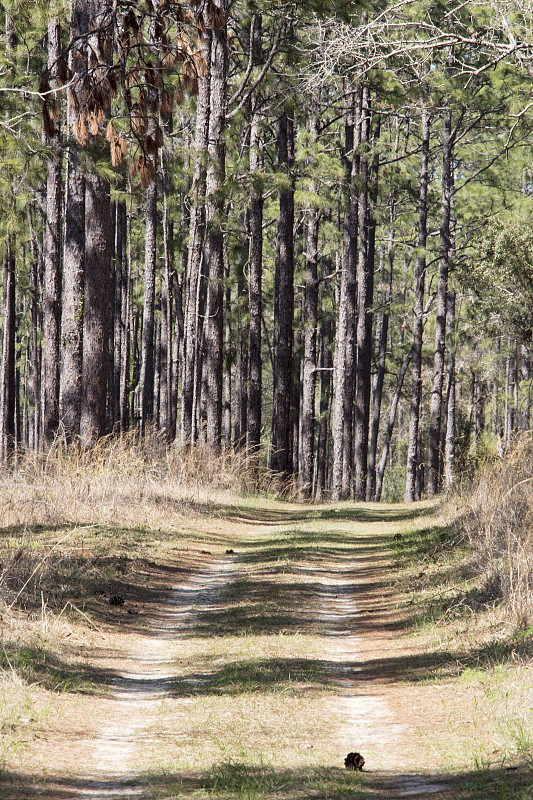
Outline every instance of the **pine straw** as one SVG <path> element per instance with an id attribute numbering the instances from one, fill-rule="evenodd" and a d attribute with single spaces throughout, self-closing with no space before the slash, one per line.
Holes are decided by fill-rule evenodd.
<path id="1" fill-rule="evenodd" d="M 515 623 L 521 627 L 527 625 L 533 614 L 533 435 L 529 432 L 520 436 L 509 451 L 499 460 L 482 466 L 475 478 L 461 526 L 470 541 L 478 568 L 483 571 L 494 593 L 502 596 Z"/>

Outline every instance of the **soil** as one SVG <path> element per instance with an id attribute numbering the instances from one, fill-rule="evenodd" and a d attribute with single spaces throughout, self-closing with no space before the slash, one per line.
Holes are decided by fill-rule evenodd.
<path id="1" fill-rule="evenodd" d="M 91 675 L 100 675 L 109 690 L 96 695 L 64 694 L 54 700 L 48 721 L 25 744 L 23 761 L 6 773 L 4 797 L 14 800 L 82 800 L 119 800 L 153 797 L 136 765 L 165 745 L 165 732 L 154 731 L 153 719 L 172 692 L 182 651 L 190 634 L 205 616 L 225 609 L 228 587 L 243 576 L 252 581 L 261 571 L 260 558 L 255 566 L 249 555 L 264 540 L 281 539 L 291 521 L 285 514 L 251 520 L 244 517 L 212 523 L 210 532 L 219 535 L 221 544 L 211 549 L 182 552 L 173 560 L 144 571 L 143 584 L 128 583 L 127 575 L 110 588 L 125 598 L 124 607 L 105 607 L 106 596 L 98 596 L 103 619 L 80 640 L 69 644 Z M 398 610 L 390 556 L 382 537 L 378 537 L 379 523 L 369 524 L 356 549 L 340 550 L 316 560 L 297 559 L 294 573 L 305 589 L 300 610 L 301 621 L 322 638 L 320 646 L 329 681 L 327 703 L 321 707 L 331 716 L 329 748 L 337 760 L 330 766 L 342 768 L 345 755 L 355 750 L 365 758 L 360 791 L 383 800 L 437 797 L 447 800 L 457 796 L 452 780 L 447 779 L 442 756 L 431 747 L 434 734 L 447 726 L 447 683 L 427 681 L 431 668 L 406 632 L 404 613 Z M 202 686 L 202 678 L 188 678 L 189 693 Z M 178 700 L 184 708 L 192 701 L 186 695 Z"/>

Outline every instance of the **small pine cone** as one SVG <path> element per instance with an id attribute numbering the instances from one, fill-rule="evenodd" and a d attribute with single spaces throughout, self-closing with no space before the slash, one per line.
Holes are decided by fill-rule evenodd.
<path id="1" fill-rule="evenodd" d="M 109 604 L 113 606 L 123 606 L 125 602 L 124 598 L 119 595 L 114 594 L 109 597 Z"/>

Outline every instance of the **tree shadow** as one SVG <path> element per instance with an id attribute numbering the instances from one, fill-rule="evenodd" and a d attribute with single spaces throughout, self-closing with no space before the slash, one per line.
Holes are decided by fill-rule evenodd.
<path id="1" fill-rule="evenodd" d="M 328 506 L 317 506 L 309 505 L 297 507 L 288 502 L 285 508 L 253 507 L 247 504 L 211 503 L 188 501 L 188 508 L 198 513 L 210 516 L 220 516 L 226 519 L 264 526 L 296 523 L 334 520 L 354 522 L 401 522 L 438 514 L 439 505 L 431 504 L 413 504 L 407 508 L 405 506 L 383 505 L 367 503 L 345 503 Z"/>
<path id="2" fill-rule="evenodd" d="M 36 800 L 39 796 L 58 800 L 73 800 L 78 797 L 96 795 L 103 797 L 127 798 L 133 796 L 146 800 L 176 799 L 187 800 L 242 798 L 293 800 L 344 800 L 348 797 L 363 800 L 398 800 L 406 796 L 421 800 L 436 797 L 442 800 L 526 800 L 531 797 L 533 773 L 530 763 L 524 762 L 508 767 L 503 766 L 478 770 L 448 771 L 439 773 L 374 771 L 366 765 L 363 772 L 351 772 L 336 766 L 327 765 L 289 769 L 261 766 L 233 761 L 214 763 L 210 769 L 193 771 L 155 771 L 138 774 L 127 780 L 121 774 L 100 779 L 71 777 L 52 773 L 42 777 L 25 770 L 0 772 L 0 785 L 2 800 Z"/>
<path id="3" fill-rule="evenodd" d="M 20 647 L 13 643 L 4 642 L 0 651 L 0 669 L 15 671 L 17 675 L 29 684 L 36 684 L 50 691 L 59 693 L 70 692 L 80 694 L 95 694 L 110 691 L 120 675 L 116 672 L 108 669 L 102 669 L 94 665 L 70 663 L 53 652 L 46 648 L 24 646 Z"/>

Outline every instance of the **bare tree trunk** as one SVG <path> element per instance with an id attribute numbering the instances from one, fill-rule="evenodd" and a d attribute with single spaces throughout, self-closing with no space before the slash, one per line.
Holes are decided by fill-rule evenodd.
<path id="1" fill-rule="evenodd" d="M 447 318 L 448 352 L 447 400 L 446 405 L 446 433 L 444 446 L 445 460 L 445 489 L 450 491 L 454 480 L 454 465 L 456 430 L 455 411 L 456 394 L 455 389 L 455 301 L 456 297 L 455 291 L 449 290 L 447 300 Z"/>
<path id="2" fill-rule="evenodd" d="M 224 445 L 224 450 L 228 451 L 231 446 L 232 404 L 232 388 L 231 373 L 232 339 L 230 319 L 231 309 L 231 291 L 229 262 L 226 262 L 225 271 L 226 282 L 225 295 L 225 331 L 224 354 L 224 407 L 223 411 Z"/>
<path id="3" fill-rule="evenodd" d="M 379 355 L 378 370 L 375 381 L 369 453 L 366 495 L 367 502 L 373 500 L 375 495 L 376 471 L 376 460 L 378 437 L 386 362 L 388 335 L 389 311 L 392 298 L 393 273 L 394 261 L 394 234 L 395 202 L 392 197 L 390 213 L 391 218 L 387 256 L 388 266 L 388 273 L 387 286 L 384 301 L 384 309 L 382 317 L 379 344 Z"/>
<path id="4" fill-rule="evenodd" d="M 156 160 L 154 155 L 150 155 L 150 172 L 152 177 L 146 191 L 146 200 L 145 257 L 143 317 L 140 378 L 141 404 L 141 431 L 144 435 L 146 426 L 154 416 L 154 332 L 155 288 L 157 257 L 157 183 Z"/>
<path id="5" fill-rule="evenodd" d="M 304 345 L 302 387 L 299 487 L 300 499 L 308 499 L 312 496 L 314 466 L 315 434 L 315 405 L 317 362 L 317 322 L 319 285 L 318 280 L 318 257 L 319 211 L 312 207 L 308 212 L 306 251 L 306 280 L 304 306 Z M 317 118 L 313 116 L 310 123 L 313 142 L 318 140 Z M 316 182 L 312 179 L 309 190 L 313 195 L 317 192 Z"/>
<path id="6" fill-rule="evenodd" d="M 110 210 L 109 184 L 100 177 L 89 172 L 86 176 L 86 242 L 83 347 L 82 388 L 80 435 L 84 446 L 93 446 L 99 437 L 105 434 L 106 425 L 107 364 L 108 360 L 109 291 L 110 255 L 109 250 L 110 234 L 109 230 Z"/>
<path id="7" fill-rule="evenodd" d="M 123 281 L 121 297 L 122 340 L 120 374 L 120 427 L 123 432 L 129 428 L 129 391 L 131 339 L 133 330 L 131 322 L 132 302 L 132 292 L 131 261 L 132 257 L 131 250 L 131 199 L 130 202 L 130 209 L 128 213 L 124 207 L 125 218 L 121 222 L 125 227 L 125 261 L 122 279 Z"/>
<path id="8" fill-rule="evenodd" d="M 85 183 L 85 283 L 83 317 L 83 347 L 80 437 L 84 446 L 91 447 L 106 431 L 106 413 L 110 306 L 109 301 L 110 277 L 110 184 L 95 172 L 87 172 Z M 109 9 L 108 0 L 93 0 L 91 12 L 93 22 L 98 29 Z M 97 69 L 93 70 L 93 80 L 101 93 L 105 93 L 104 82 L 108 65 L 106 61 L 100 61 Z M 102 36 L 109 35 L 100 30 L 98 42 L 93 42 L 93 51 L 106 55 L 112 48 L 103 46 Z M 110 95 L 104 101 L 107 112 Z"/>
<path id="9" fill-rule="evenodd" d="M 69 67 L 73 76 L 73 84 L 67 95 L 67 169 L 65 195 L 65 245 L 64 249 L 61 335 L 62 351 L 61 355 L 60 414 L 68 440 L 78 436 L 80 432 L 82 369 L 84 281 L 85 267 L 85 179 L 80 160 L 79 151 L 74 132 L 82 99 L 82 86 L 86 71 L 86 41 L 78 38 L 89 30 L 85 4 L 79 0 L 71 0 L 71 12 L 70 21 L 71 43 L 69 57 Z"/>
<path id="10" fill-rule="evenodd" d="M 336 332 L 333 369 L 331 499 L 335 501 L 349 496 L 351 489 L 351 476 L 352 458 L 351 453 L 353 410 L 355 298 L 356 274 L 357 212 L 357 191 L 355 179 L 358 171 L 358 157 L 356 153 L 359 145 L 360 133 L 360 113 L 362 93 L 359 89 L 356 104 L 354 92 L 349 95 L 345 123 L 345 148 L 344 158 L 346 178 L 346 207 L 343 224 L 343 251 L 341 281 Z"/>
<path id="11" fill-rule="evenodd" d="M 15 259 L 12 247 L 12 238 L 8 235 L 6 241 L 4 253 L 2 288 L 3 323 L 2 336 L 2 346 L 0 414 L 0 460 L 7 463 L 12 457 L 15 446 L 15 394 L 16 390 L 15 371 L 16 308 L 15 301 Z"/>
<path id="12" fill-rule="evenodd" d="M 113 404 L 113 421 L 115 426 L 121 427 L 121 373 L 125 342 L 125 299 L 124 294 L 127 293 L 127 259 L 126 255 L 127 243 L 127 217 L 126 206 L 124 202 L 117 202 L 116 209 L 115 281 L 114 304 L 114 343 L 113 376 L 114 391 L 112 400 Z"/>
<path id="13" fill-rule="evenodd" d="M 260 447 L 262 410 L 262 365 L 261 350 L 262 288 L 263 234 L 262 228 L 263 218 L 263 198 L 261 185 L 257 180 L 253 181 L 253 188 L 250 206 L 250 255 L 248 308 L 249 306 L 249 346 L 248 379 L 247 436 L 247 445 L 251 453 L 257 452 Z M 250 139 L 250 172 L 252 176 L 263 169 L 262 137 L 258 112 L 252 112 Z"/>
<path id="14" fill-rule="evenodd" d="M 28 213 L 28 219 L 31 241 L 31 258 L 29 274 L 31 335 L 30 346 L 30 373 L 29 400 L 33 408 L 33 413 L 29 422 L 29 448 L 39 449 L 40 431 L 40 404 L 39 399 L 41 395 L 40 378 L 39 337 L 39 307 L 38 288 L 39 252 L 36 240 L 33 219 L 34 210 L 31 206 Z"/>
<path id="15" fill-rule="evenodd" d="M 272 447 L 271 468 L 283 476 L 289 477 L 291 469 L 290 458 L 290 408 L 293 395 L 293 346 L 294 282 L 294 179 L 292 175 L 294 160 L 294 124 L 292 118 L 286 112 L 277 119 L 276 158 L 277 170 L 286 173 L 289 179 L 289 186 L 279 191 L 280 212 L 277 227 L 274 309 L 274 388 L 272 430 Z"/>
<path id="16" fill-rule="evenodd" d="M 415 290 L 413 340 L 414 349 L 411 372 L 411 390 L 408 445 L 405 502 L 413 502 L 416 493 L 417 454 L 422 386 L 422 378 L 421 373 L 424 320 L 423 307 L 424 301 L 426 262 L 425 249 L 427 241 L 427 201 L 429 166 L 430 120 L 428 110 L 423 107 L 421 120 L 422 134 L 422 147 L 419 190 L 419 224 L 417 246 L 419 251 L 415 261 Z"/>
<path id="17" fill-rule="evenodd" d="M 207 413 L 207 445 L 215 449 L 220 448 L 222 425 L 222 373 L 223 351 L 223 290 L 224 260 L 224 239 L 222 226 L 225 202 L 222 189 L 225 181 L 225 144 L 223 135 L 226 124 L 228 54 L 227 41 L 227 16 L 228 0 L 212 0 L 219 13 L 218 17 L 213 14 L 213 32 L 211 54 L 211 76 L 208 160 L 206 183 L 206 226 L 205 259 L 208 271 L 208 285 L 205 332 L 206 337 Z"/>
<path id="18" fill-rule="evenodd" d="M 44 382 L 43 395 L 43 434 L 46 441 L 50 442 L 57 430 L 59 422 L 61 288 L 61 222 L 62 168 L 60 123 L 59 118 L 60 99 L 52 94 L 51 99 L 45 102 L 45 141 L 51 153 L 47 163 L 46 216 L 44 239 L 45 291 L 44 296 L 43 365 Z M 60 27 L 57 19 L 51 19 L 48 24 L 48 53 L 47 78 L 52 89 L 58 87 L 59 62 L 61 50 L 60 39 Z"/>
<path id="19" fill-rule="evenodd" d="M 360 160 L 359 227 L 359 238 L 357 284 L 357 355 L 355 421 L 355 474 L 354 495 L 356 500 L 363 500 L 366 496 L 367 467 L 370 409 L 372 347 L 373 268 L 372 223 L 369 217 L 368 200 L 369 168 L 368 159 L 364 153 Z M 370 130 L 370 107 L 369 92 L 366 87 L 363 91 L 363 100 L 361 118 L 361 144 L 368 142 Z"/>
<path id="20" fill-rule="evenodd" d="M 332 359 L 329 339 L 330 337 L 329 324 L 323 322 L 321 328 L 321 339 L 320 376 L 319 393 L 320 397 L 318 435 L 316 462 L 316 478 L 315 499 L 317 503 L 323 500 L 326 492 L 327 478 L 326 473 L 328 437 L 331 389 L 331 381 Z"/>
<path id="21" fill-rule="evenodd" d="M 387 429 L 381 457 L 377 472 L 375 498 L 376 502 L 380 502 L 382 493 L 384 476 L 391 443 L 395 420 L 405 375 L 414 353 L 414 348 L 413 346 L 403 361 L 398 377 L 396 389 L 390 406 Z"/>
<path id="22" fill-rule="evenodd" d="M 196 409 L 195 404 L 199 358 L 200 336 L 199 303 L 202 274 L 202 260 L 205 232 L 205 210 L 206 176 L 205 158 L 209 140 L 211 43 L 212 32 L 209 27 L 202 35 L 202 50 L 207 66 L 207 75 L 198 77 L 198 94 L 196 108 L 196 126 L 194 146 L 194 170 L 191 197 L 188 256 L 185 284 L 184 333 L 183 350 L 181 429 L 182 444 L 189 445 L 194 442 Z"/>
<path id="23" fill-rule="evenodd" d="M 248 371 L 248 349 L 249 333 L 245 322 L 246 316 L 245 302 L 246 294 L 244 278 L 239 266 L 239 274 L 237 282 L 237 329 L 235 375 L 235 403 L 234 426 L 234 443 L 237 448 L 245 447 L 246 442 L 247 418 L 247 403 L 246 378 Z"/>
<path id="24" fill-rule="evenodd" d="M 171 439 L 175 438 L 177 434 L 177 426 L 179 383 L 179 370 L 180 360 L 183 350 L 184 325 L 183 310 L 183 287 L 184 271 L 179 274 L 174 270 L 172 273 L 172 279 L 175 320 L 173 336 L 172 353 L 171 378 L 172 382 L 171 391 L 172 431 Z M 186 256 L 184 252 L 183 260 L 186 264 Z"/>
<path id="25" fill-rule="evenodd" d="M 451 170 L 453 147 L 451 132 L 451 111 L 447 108 L 444 113 L 443 138 L 442 196 L 440 234 L 439 261 L 437 292 L 437 303 L 435 345 L 431 396 L 428 464 L 428 497 L 432 498 L 438 492 L 439 484 L 440 437 L 445 346 L 446 320 L 446 305 L 448 286 L 448 272 L 451 243 L 450 233 L 451 213 L 451 197 L 452 175 Z"/>
<path id="26" fill-rule="evenodd" d="M 174 269 L 172 261 L 172 248 L 173 226 L 169 216 L 168 203 L 169 178 L 162 151 L 161 156 L 163 192 L 163 229 L 164 263 L 161 286 L 161 397 L 160 426 L 170 441 L 173 437 L 172 390 L 172 359 L 173 337 L 172 297 L 173 285 L 172 276 Z"/>

